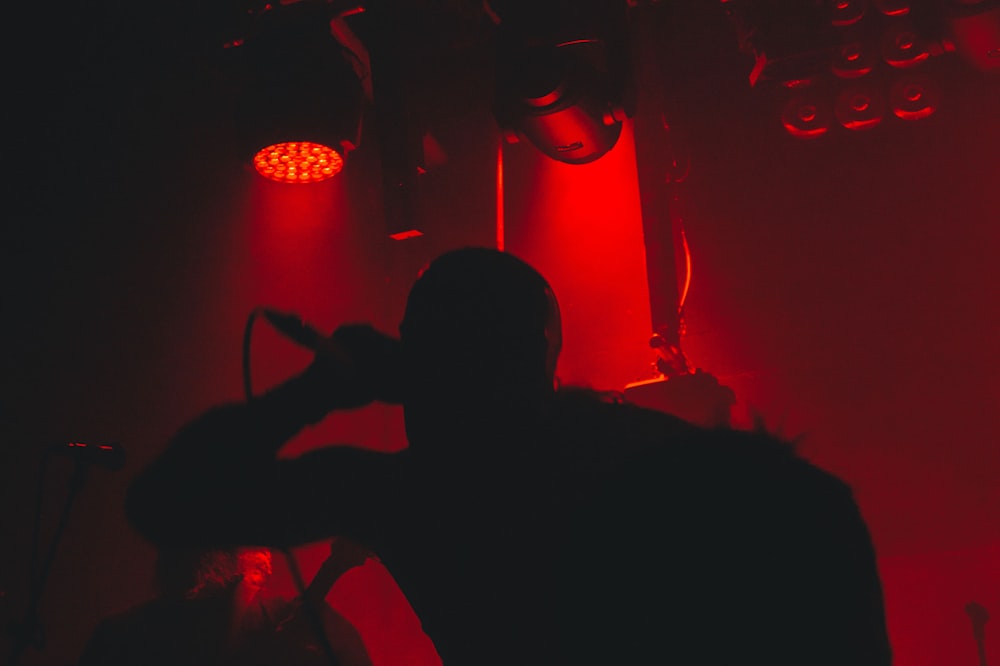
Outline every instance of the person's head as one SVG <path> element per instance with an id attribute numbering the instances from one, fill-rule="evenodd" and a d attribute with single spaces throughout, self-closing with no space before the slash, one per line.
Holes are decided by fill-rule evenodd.
<path id="1" fill-rule="evenodd" d="M 259 589 L 271 573 L 271 553 L 267 548 L 242 548 L 214 549 L 192 548 L 164 548 L 159 551 L 156 564 L 156 581 L 160 593 L 169 596 L 181 596 L 191 599 L 213 594 L 242 581 Z"/>
<path id="2" fill-rule="evenodd" d="M 272 574 L 272 554 L 270 549 L 257 547 L 246 547 L 238 550 L 237 555 L 237 565 L 243 584 L 256 589 L 263 587 Z"/>
<path id="3" fill-rule="evenodd" d="M 477 430 L 514 425 L 528 416 L 554 392 L 556 363 L 561 346 L 561 325 L 557 302 L 549 284 L 537 270 L 510 254 L 491 249 L 471 247 L 450 251 L 430 263 L 420 274 L 410 292 L 400 331 L 407 375 L 404 409 L 409 442 L 461 434 L 470 427 Z"/>

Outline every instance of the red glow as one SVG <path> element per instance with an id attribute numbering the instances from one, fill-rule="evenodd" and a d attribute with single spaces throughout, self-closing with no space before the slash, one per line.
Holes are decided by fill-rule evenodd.
<path id="1" fill-rule="evenodd" d="M 810 85 L 814 82 L 814 79 L 808 78 L 803 78 L 799 79 L 794 79 L 781 82 L 781 85 L 787 88 L 791 89 L 795 89 L 804 88 Z"/>
<path id="2" fill-rule="evenodd" d="M 852 130 L 861 130 L 871 128 L 881 123 L 884 116 L 884 98 L 878 89 L 871 86 L 845 88 L 838 96 L 835 108 L 835 115 L 843 127 Z"/>
<path id="3" fill-rule="evenodd" d="M 908 14 L 910 10 L 910 7 L 908 2 L 904 0 L 876 0 L 876 5 L 881 13 L 887 16 L 902 16 Z"/>
<path id="4" fill-rule="evenodd" d="M 882 56 L 886 63 L 896 68 L 907 68 L 912 67 L 928 59 L 930 53 L 913 27 L 904 22 L 891 28 L 883 35 L 882 50 Z"/>
<path id="5" fill-rule="evenodd" d="M 874 52 L 870 52 L 866 46 L 859 42 L 853 42 L 844 45 L 839 49 L 831 63 L 831 70 L 838 77 L 851 79 L 865 76 L 873 70 L 875 62 Z"/>
<path id="6" fill-rule="evenodd" d="M 505 243 L 504 234 L 504 195 L 503 172 L 503 142 L 502 138 L 498 145 L 496 175 L 496 242 L 498 250 L 503 251 Z"/>
<path id="7" fill-rule="evenodd" d="M 894 82 L 890 89 L 890 100 L 893 112 L 898 117 L 905 120 L 916 120 L 930 116 L 936 111 L 939 100 L 939 93 L 934 83 L 928 77 L 912 75 Z"/>
<path id="8" fill-rule="evenodd" d="M 258 151 L 253 160 L 258 173 L 269 179 L 284 183 L 312 183 L 328 179 L 340 172 L 343 167 L 343 159 L 337 151 L 324 145 L 310 142 L 286 142 L 268 146 Z"/>
<path id="9" fill-rule="evenodd" d="M 833 13 L 831 19 L 832 25 L 839 27 L 849 26 L 858 22 L 862 19 L 865 13 L 865 7 L 864 3 L 851 0 L 836 0 L 833 4 Z"/>
<path id="10" fill-rule="evenodd" d="M 684 257 L 684 277 L 679 299 L 678 304 L 682 311 L 690 289 L 692 278 L 692 270 L 691 253 L 686 234 L 682 228 L 679 235 L 681 240 Z"/>
<path id="11" fill-rule="evenodd" d="M 653 354 L 648 345 L 651 323 L 641 212 L 631 122 L 625 122 L 617 145 L 600 159 L 583 165 L 564 164 L 535 152 L 507 149 L 505 159 L 506 219 L 506 250 L 526 259 L 541 270 L 549 280 L 559 301 L 565 334 L 558 372 L 561 383 L 620 389 L 632 381 L 649 378 Z"/>
<path id="12" fill-rule="evenodd" d="M 802 98 L 793 98 L 787 102 L 781 117 L 783 125 L 790 134 L 797 138 L 813 138 L 823 135 L 829 130 L 830 124 L 829 111 L 825 106 L 821 106 L 817 100 Z"/>
<path id="13" fill-rule="evenodd" d="M 422 232 L 416 229 L 412 229 L 404 231 L 390 234 L 390 238 L 394 240 L 404 240 L 408 239 L 422 236 L 424 234 Z"/>
<path id="14" fill-rule="evenodd" d="M 926 106 L 913 111 L 898 107 L 893 109 L 896 116 L 904 120 L 916 120 L 928 117 L 934 113 L 935 108 L 931 106 Z"/>
<path id="15" fill-rule="evenodd" d="M 371 248 L 375 238 L 384 239 L 383 229 L 373 227 L 365 204 L 351 195 L 348 179 L 333 178 L 309 187 L 288 187 L 265 178 L 252 177 L 243 213 L 234 217 L 233 233 L 220 242 L 219 259 L 227 262 L 224 280 L 204 280 L 215 287 L 205 318 L 227 316 L 242 322 L 251 308 L 263 305 L 295 313 L 322 331 L 331 331 L 346 320 L 371 321 L 387 331 L 397 315 L 385 308 L 379 292 L 364 285 L 379 284 Z M 309 427 L 280 451 L 282 456 L 294 456 L 331 441 L 346 441 L 379 449 L 403 443 L 401 410 L 375 406 Z M 255 393 L 275 385 L 310 362 L 312 354 L 264 325 L 259 325 L 253 336 L 252 362 Z"/>

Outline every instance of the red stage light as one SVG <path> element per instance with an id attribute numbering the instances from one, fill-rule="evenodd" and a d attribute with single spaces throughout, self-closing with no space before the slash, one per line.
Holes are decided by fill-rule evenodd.
<path id="1" fill-rule="evenodd" d="M 283 183 L 313 183 L 328 179 L 340 172 L 343 167 L 344 160 L 336 150 L 321 144 L 309 142 L 286 142 L 268 146 L 258 151 L 253 160 L 256 170 L 265 177 Z"/>
<path id="2" fill-rule="evenodd" d="M 877 55 L 869 45 L 858 41 L 841 45 L 834 54 L 831 64 L 831 71 L 840 78 L 856 78 L 866 75 L 872 71 L 877 61 Z"/>
<path id="3" fill-rule="evenodd" d="M 875 0 L 875 4 L 881 13 L 887 16 L 902 16 L 910 13 L 910 2 L 907 0 Z"/>
<path id="4" fill-rule="evenodd" d="M 830 4 L 830 20 L 832 25 L 839 27 L 849 26 L 859 22 L 864 16 L 866 12 L 866 2 L 862 0 L 833 0 Z"/>
<path id="5" fill-rule="evenodd" d="M 852 86 L 841 91 L 837 98 L 835 106 L 835 114 L 841 125 L 848 129 L 855 130 L 867 129 L 877 125 L 883 120 L 885 104 L 881 93 L 875 88 L 871 86 Z"/>
<path id="6" fill-rule="evenodd" d="M 424 235 L 423 232 L 416 229 L 410 229 L 403 231 L 399 232 L 390 234 L 390 238 L 394 240 L 407 240 L 407 239 L 419 237 Z"/>
<path id="7" fill-rule="evenodd" d="M 904 20 L 891 27 L 883 34 L 881 48 L 883 57 L 886 63 L 894 67 L 901 68 L 911 67 L 929 59 L 930 53 L 926 40 L 920 36 L 913 25 Z"/>
<path id="8" fill-rule="evenodd" d="M 898 79 L 890 86 L 889 98 L 894 114 L 898 117 L 905 120 L 914 120 L 924 118 L 934 113 L 939 105 L 940 95 L 938 88 L 929 77 L 913 73 Z"/>
<path id="9" fill-rule="evenodd" d="M 812 96 L 803 96 L 790 99 L 786 104 L 781 115 L 783 126 L 793 136 L 799 138 L 813 138 L 823 135 L 829 130 L 831 117 L 830 111 L 825 103 L 819 99 Z"/>

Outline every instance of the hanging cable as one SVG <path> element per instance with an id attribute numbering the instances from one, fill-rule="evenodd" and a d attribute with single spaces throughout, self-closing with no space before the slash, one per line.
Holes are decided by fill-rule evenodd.
<path id="1" fill-rule="evenodd" d="M 251 312 L 246 323 L 244 331 L 242 349 L 242 374 L 245 399 L 248 403 L 252 401 L 254 397 L 253 393 L 251 371 L 251 342 L 253 327 L 257 319 L 261 312 L 261 308 L 257 308 Z"/>
<path id="2" fill-rule="evenodd" d="M 315 605 L 310 603 L 306 597 L 306 590 L 297 561 L 290 549 L 286 547 L 281 549 L 295 586 L 297 594 L 302 601 L 302 608 L 330 665 L 337 666 L 339 662 L 324 630 L 322 617 Z M 252 333 L 256 322 L 265 308 L 256 308 L 249 314 L 244 330 L 242 349 L 242 375 L 245 399 L 249 405 L 255 398 L 252 384 L 251 363 Z"/>
<path id="3" fill-rule="evenodd" d="M 682 221 L 677 223 L 680 225 L 679 236 L 681 240 L 685 261 L 684 266 L 685 276 L 679 299 L 678 308 L 679 313 L 682 313 L 691 284 L 692 278 L 692 266 L 690 249 Z"/>

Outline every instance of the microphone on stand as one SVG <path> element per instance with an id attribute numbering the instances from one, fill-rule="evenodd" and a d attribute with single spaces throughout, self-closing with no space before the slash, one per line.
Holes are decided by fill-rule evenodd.
<path id="1" fill-rule="evenodd" d="M 48 453 L 69 458 L 77 462 L 96 465 L 114 471 L 124 466 L 125 462 L 125 451 L 118 443 L 100 444 L 90 444 L 79 442 L 68 442 L 54 444 L 49 448 Z"/>
<path id="2" fill-rule="evenodd" d="M 27 648 L 32 646 L 39 650 L 45 647 L 45 636 L 44 627 L 39 612 L 39 604 L 50 573 L 53 560 L 65 529 L 72 504 L 84 486 L 89 469 L 86 465 L 97 465 L 113 471 L 121 468 L 125 462 L 125 451 L 118 443 L 100 444 L 89 444 L 81 442 L 60 442 L 46 448 L 46 454 L 67 457 L 77 463 L 69 485 L 69 490 L 60 519 L 50 541 L 49 552 L 39 560 L 38 538 L 43 497 L 39 495 L 35 516 L 35 535 L 30 562 L 30 597 L 23 617 L 11 623 L 8 630 L 12 637 L 8 660 L 9 666 L 16 666 Z M 45 464 L 43 464 L 39 487 L 40 491 L 44 480 Z"/>

